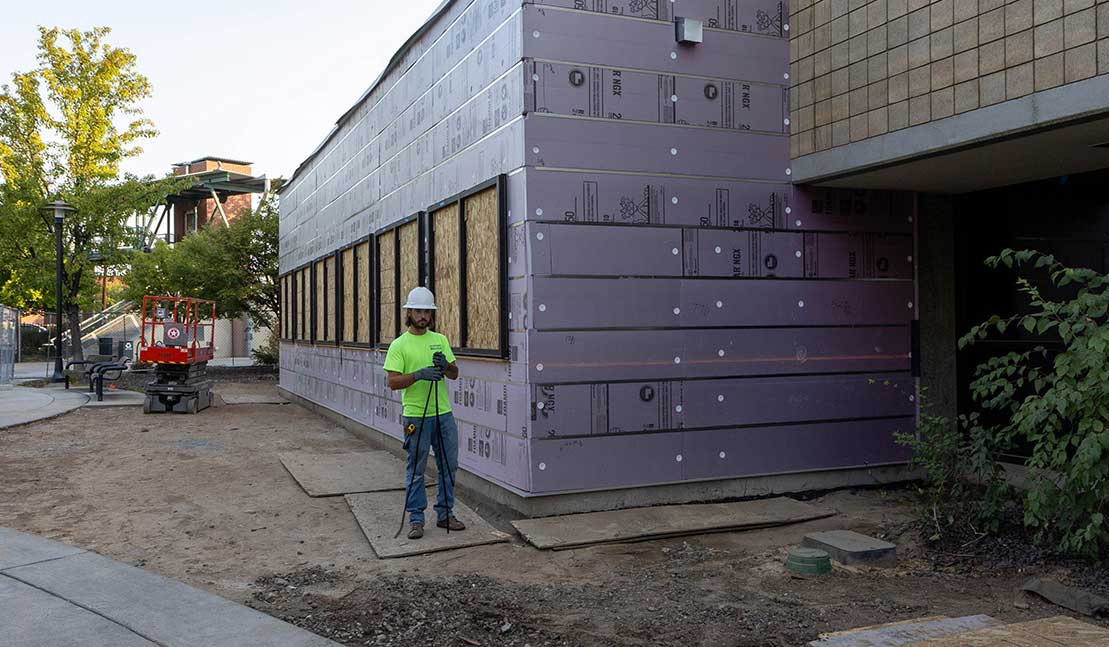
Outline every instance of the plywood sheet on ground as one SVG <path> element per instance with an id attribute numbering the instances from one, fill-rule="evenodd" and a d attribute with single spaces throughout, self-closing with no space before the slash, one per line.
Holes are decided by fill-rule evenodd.
<path id="1" fill-rule="evenodd" d="M 285 404 L 289 401 L 275 393 L 226 393 L 220 392 L 219 394 L 227 405 L 252 404 Z"/>
<path id="2" fill-rule="evenodd" d="M 381 492 L 346 495 L 346 500 L 364 534 L 379 558 L 395 558 L 509 541 L 509 535 L 494 529 L 465 504 L 455 499 L 454 515 L 468 527 L 462 532 L 449 532 L 434 526 L 435 512 L 430 507 L 435 501 L 435 488 L 427 488 L 429 506 L 424 538 L 416 540 L 407 539 L 408 524 L 406 519 L 403 531 L 395 538 L 405 497 L 405 492 Z"/>
<path id="3" fill-rule="evenodd" d="M 278 454 L 281 462 L 308 495 L 314 497 L 334 496 L 355 493 L 397 490 L 403 492 L 406 466 L 403 461 L 384 451 L 324 454 L 307 452 L 290 452 Z M 434 476 L 427 476 L 427 483 L 435 484 Z"/>
<path id="4" fill-rule="evenodd" d="M 1055 616 L 1037 620 L 975 630 L 943 638 L 931 639 L 910 643 L 906 647 L 1102 647 L 1109 645 L 1109 629 L 1087 623 L 1065 616 Z"/>
<path id="5" fill-rule="evenodd" d="M 688 535 L 751 529 L 784 525 L 832 516 L 836 512 L 787 498 L 778 498 L 729 503 L 707 504 L 672 505 L 578 514 L 554 517 L 513 521 L 513 526 L 532 544 L 541 549 L 561 550 L 599 544 L 629 542 Z"/>
<path id="6" fill-rule="evenodd" d="M 998 625 L 1002 622 L 985 614 L 955 618 L 943 616 L 933 616 L 858 628 L 823 635 L 821 639 L 807 643 L 812 647 L 901 647 L 924 640 L 954 635 L 986 627 Z"/>

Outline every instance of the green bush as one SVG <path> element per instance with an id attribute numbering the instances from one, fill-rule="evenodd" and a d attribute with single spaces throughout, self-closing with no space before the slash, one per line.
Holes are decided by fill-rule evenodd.
<path id="1" fill-rule="evenodd" d="M 924 471 L 928 478 L 928 485 L 920 491 L 923 496 L 921 517 L 930 529 L 929 541 L 938 541 L 946 537 L 963 535 L 968 530 L 975 534 L 997 531 L 1006 505 L 1012 498 L 1011 490 L 1006 484 L 996 456 L 1001 450 L 990 430 L 980 425 L 978 413 L 954 419 L 926 414 L 927 400 L 922 400 L 922 410 L 916 434 L 898 434 L 896 441 L 913 449 L 912 467 Z"/>
<path id="2" fill-rule="evenodd" d="M 998 454 L 1019 447 L 1030 448 L 1028 489 L 1023 493 L 1023 522 L 1040 543 L 1052 542 L 1059 551 L 1097 557 L 1109 548 L 1109 523 L 1105 517 L 1109 501 L 1109 370 L 1106 365 L 1109 330 L 1106 319 L 1109 308 L 1109 277 L 1091 270 L 1065 267 L 1050 256 L 1035 251 L 1007 249 L 985 262 L 991 269 L 1003 265 L 1024 274 L 1041 271 L 1055 288 L 1067 288 L 1067 299 L 1051 301 L 1025 276 L 1018 276 L 1017 288 L 1027 299 L 1026 312 L 1004 318 L 997 315 L 971 329 L 959 342 L 960 349 L 1017 326 L 1042 341 L 1055 342 L 1051 352 L 1044 346 L 997 356 L 978 366 L 970 388 L 973 400 L 980 412 L 959 419 L 957 424 L 924 416 L 921 422 L 921 440 L 904 439 L 916 448 L 918 464 L 926 469 L 932 482 L 928 493 L 938 510 L 948 511 L 950 518 L 969 515 L 996 527 L 1003 490 L 995 460 Z M 976 490 L 966 490 L 968 477 Z"/>
<path id="3" fill-rule="evenodd" d="M 1051 357 L 1042 345 L 1024 353 L 1010 352 L 981 365 L 971 386 L 973 397 L 985 409 L 1002 412 L 1009 419 L 995 430 L 1002 442 L 1021 440 L 1033 448 L 1028 464 L 1034 478 L 1024 498 L 1024 521 L 1041 541 L 1056 541 L 1062 550 L 1095 556 L 1109 545 L 1109 525 L 1106 518 L 1109 496 L 1109 375 L 1106 364 L 1109 333 L 1105 318 L 1109 307 L 1109 277 L 1089 269 L 1066 268 L 1051 256 L 1030 250 L 1015 251 L 1008 249 L 986 261 L 986 265 L 1045 271 L 1055 287 L 1073 286 L 1073 297 L 1060 301 L 1048 300 L 1032 282 L 1022 276 L 1017 279 L 1018 289 L 1027 297 L 1029 313 L 1003 318 L 995 315 L 960 339 L 960 348 L 986 338 L 993 329 L 1002 334 L 1008 327 L 1018 325 L 1044 339 L 1058 340 L 1063 347 Z"/>
<path id="4" fill-rule="evenodd" d="M 271 335 L 267 343 L 252 351 L 253 357 L 258 364 L 270 366 L 276 366 L 279 361 L 279 339 L 277 335 Z"/>

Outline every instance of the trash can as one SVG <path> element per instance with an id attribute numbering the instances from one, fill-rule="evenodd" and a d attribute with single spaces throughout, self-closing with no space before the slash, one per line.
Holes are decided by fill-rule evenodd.
<path id="1" fill-rule="evenodd" d="M 134 350 L 133 341 L 129 340 L 120 340 L 118 346 L 118 357 L 125 358 L 134 359 Z"/>
<path id="2" fill-rule="evenodd" d="M 113 352 L 114 340 L 109 337 L 98 337 L 99 350 L 98 354 L 104 356 L 112 356 Z"/>

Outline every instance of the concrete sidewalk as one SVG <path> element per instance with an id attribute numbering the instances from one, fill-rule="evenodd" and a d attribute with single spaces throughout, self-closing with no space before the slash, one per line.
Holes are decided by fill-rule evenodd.
<path id="1" fill-rule="evenodd" d="M 262 613 L 175 581 L 64 544 L 0 527 L 0 635 L 6 647 L 341 647 L 333 642 Z"/>
<path id="2" fill-rule="evenodd" d="M 0 388 L 0 429 L 32 422 L 60 415 L 85 405 L 89 399 L 88 395 L 75 389 L 66 390 L 60 385 L 53 385 L 48 387 L 34 388 L 15 386 L 7 388 Z"/>

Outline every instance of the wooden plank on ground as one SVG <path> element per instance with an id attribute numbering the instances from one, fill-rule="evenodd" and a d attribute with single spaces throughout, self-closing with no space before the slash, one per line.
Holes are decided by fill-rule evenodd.
<path id="1" fill-rule="evenodd" d="M 836 512 L 784 497 L 729 503 L 673 505 L 628 509 L 513 521 L 513 525 L 528 542 L 541 549 L 560 550 L 607 543 L 621 543 L 680 536 L 761 528 L 791 524 L 832 516 Z"/>
<path id="2" fill-rule="evenodd" d="M 405 492 L 381 492 L 346 495 L 346 500 L 366 538 L 379 558 L 396 558 L 481 545 L 505 542 L 510 539 L 509 535 L 493 528 L 465 504 L 455 499 L 454 515 L 468 527 L 462 532 L 451 532 L 435 527 L 435 511 L 430 507 L 435 501 L 435 489 L 430 487 L 427 491 L 429 506 L 424 538 L 410 541 L 407 537 L 408 526 L 407 519 L 400 535 L 395 538 L 405 498 Z"/>
<path id="3" fill-rule="evenodd" d="M 932 616 L 853 629 L 824 635 L 819 639 L 809 643 L 810 647 L 901 647 L 927 639 L 938 638 L 959 634 L 972 630 L 998 625 L 1000 621 L 987 615 L 975 615 L 956 618 L 951 618 L 944 616 Z"/>
<path id="4" fill-rule="evenodd" d="M 354 493 L 398 490 L 403 492 L 404 488 L 406 467 L 404 461 L 384 451 L 332 453 L 293 452 L 280 453 L 279 458 L 288 471 L 310 497 L 335 496 Z M 434 476 L 426 476 L 427 484 L 435 484 Z"/>
<path id="5" fill-rule="evenodd" d="M 1103 647 L 1109 644 L 1109 629 L 1077 620 L 1066 616 L 1055 616 L 1031 621 L 981 629 L 943 638 L 931 639 L 911 643 L 905 647 Z"/>

